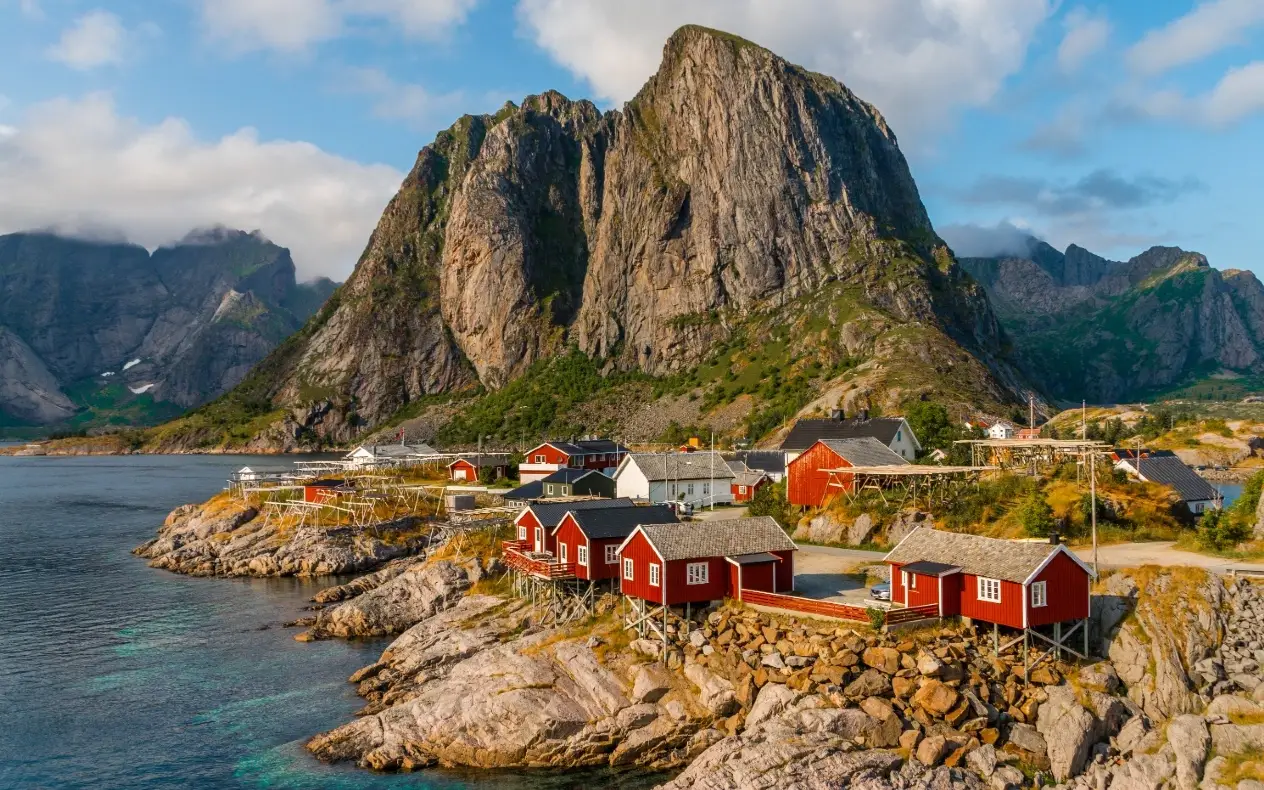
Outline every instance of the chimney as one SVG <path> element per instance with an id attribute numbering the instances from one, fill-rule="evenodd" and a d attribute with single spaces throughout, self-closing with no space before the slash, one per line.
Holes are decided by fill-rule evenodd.
<path id="1" fill-rule="evenodd" d="M 842 422 L 845 418 L 845 412 L 841 409 L 832 409 L 829 414 L 831 420 Z"/>
<path id="2" fill-rule="evenodd" d="M 1049 540 L 1050 545 L 1056 546 L 1060 544 L 1060 538 L 1059 534 L 1055 531 L 1050 533 Z"/>

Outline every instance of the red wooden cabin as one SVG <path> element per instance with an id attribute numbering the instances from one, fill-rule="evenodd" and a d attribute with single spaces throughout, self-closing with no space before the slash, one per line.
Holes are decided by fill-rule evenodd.
<path id="1" fill-rule="evenodd" d="M 737 596 L 738 589 L 759 589 L 771 592 L 787 592 L 793 589 L 795 544 L 773 518 L 759 517 L 680 524 L 639 525 L 618 548 L 622 594 L 662 605 L 702 603 Z"/>
<path id="2" fill-rule="evenodd" d="M 502 460 L 490 458 L 475 459 L 465 458 L 458 458 L 450 463 L 448 467 L 450 478 L 454 481 L 462 481 L 477 482 L 479 478 L 480 463 L 482 468 L 492 468 L 496 478 L 505 477 L 507 470 L 507 463 Z"/>
<path id="3" fill-rule="evenodd" d="M 525 508 L 515 519 L 518 543 L 527 551 L 548 553 L 553 554 L 556 548 L 555 529 L 568 512 L 606 508 L 620 508 L 634 506 L 631 499 L 600 499 L 565 502 L 537 502 Z"/>
<path id="4" fill-rule="evenodd" d="M 851 489 L 854 481 L 850 475 L 831 475 L 828 470 L 859 466 L 870 467 L 908 464 L 906 460 L 878 440 L 869 436 L 851 439 L 820 439 L 789 463 L 787 470 L 788 481 L 787 498 L 790 504 L 801 507 L 821 507 L 831 498 Z"/>
<path id="5" fill-rule="evenodd" d="M 606 439 L 583 439 L 585 440 L 545 442 L 528 451 L 519 467 L 519 479 L 523 484 L 541 479 L 562 468 L 578 468 L 589 469 L 611 474 L 630 450 L 619 443 Z"/>
<path id="6" fill-rule="evenodd" d="M 938 605 L 940 616 L 960 616 L 1014 628 L 1028 628 L 1088 618 L 1092 571 L 1062 543 L 1002 540 L 918 527 L 883 558 L 891 567 L 891 602 L 908 606 Z"/>
<path id="7" fill-rule="evenodd" d="M 752 469 L 741 461 L 729 461 L 728 464 L 735 477 L 730 484 L 733 503 L 748 503 L 753 499 L 758 489 L 770 482 L 768 475 L 762 471 Z"/>
<path id="8" fill-rule="evenodd" d="M 619 574 L 618 548 L 639 524 L 674 524 L 680 521 L 669 507 L 632 505 L 626 507 L 572 510 L 565 515 L 554 530 L 554 540 L 558 562 L 576 564 L 576 578 L 587 580 L 615 579 Z"/>
<path id="9" fill-rule="evenodd" d="M 310 503 L 322 503 L 330 500 L 335 497 L 335 490 L 340 488 L 344 485 L 344 480 L 320 480 L 304 485 L 303 501 Z"/>

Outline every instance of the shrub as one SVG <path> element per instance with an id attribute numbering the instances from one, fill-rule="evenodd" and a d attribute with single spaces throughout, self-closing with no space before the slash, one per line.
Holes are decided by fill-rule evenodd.
<path id="1" fill-rule="evenodd" d="M 1052 533 L 1056 526 L 1052 509 L 1045 498 L 1043 491 L 1034 487 L 1018 508 L 1017 518 L 1025 533 L 1032 537 L 1047 537 Z"/>
<path id="2" fill-rule="evenodd" d="M 788 530 L 797 520 L 786 496 L 786 481 L 762 486 L 757 490 L 748 507 L 748 516 L 772 516 L 783 528 Z"/>
<path id="3" fill-rule="evenodd" d="M 886 620 L 885 610 L 875 607 L 869 607 L 866 611 L 871 627 L 876 631 L 881 630 L 885 625 L 885 618 Z"/>

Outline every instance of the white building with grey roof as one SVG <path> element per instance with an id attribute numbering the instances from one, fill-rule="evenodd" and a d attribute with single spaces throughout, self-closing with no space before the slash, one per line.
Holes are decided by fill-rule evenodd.
<path id="1" fill-rule="evenodd" d="M 616 496 L 657 504 L 669 502 L 683 502 L 699 507 L 715 504 L 730 504 L 733 500 L 731 486 L 735 475 L 720 453 L 705 451 L 683 453 L 632 453 L 626 456 L 615 471 Z"/>

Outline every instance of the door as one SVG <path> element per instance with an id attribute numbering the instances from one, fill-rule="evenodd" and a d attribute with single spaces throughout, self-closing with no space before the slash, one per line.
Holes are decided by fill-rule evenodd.
<path id="1" fill-rule="evenodd" d="M 457 468 L 454 475 L 454 479 L 459 480 L 467 480 L 467 474 L 465 468 Z"/>
<path id="2" fill-rule="evenodd" d="M 542 527 L 537 527 L 535 530 L 535 545 L 534 550 L 538 552 L 544 551 L 544 532 Z"/>

